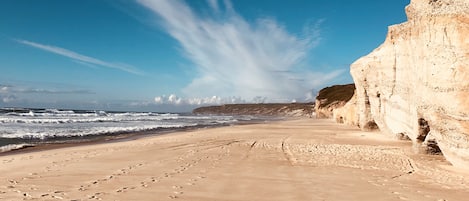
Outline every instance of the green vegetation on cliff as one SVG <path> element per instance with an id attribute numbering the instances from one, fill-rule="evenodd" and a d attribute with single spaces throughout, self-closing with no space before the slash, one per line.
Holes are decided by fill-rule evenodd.
<path id="1" fill-rule="evenodd" d="M 355 84 L 348 84 L 344 85 L 336 85 L 324 88 L 320 90 L 316 99 L 320 101 L 320 103 L 316 103 L 320 108 L 322 107 L 326 107 L 336 102 L 345 102 L 349 101 L 352 97 L 354 93 L 355 89 Z"/>

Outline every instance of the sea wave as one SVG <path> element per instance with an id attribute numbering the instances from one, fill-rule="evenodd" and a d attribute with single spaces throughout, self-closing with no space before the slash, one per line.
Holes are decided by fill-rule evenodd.
<path id="1" fill-rule="evenodd" d="M 81 123 L 104 122 L 111 122 L 134 121 L 153 121 L 172 120 L 179 118 L 176 116 L 157 116 L 153 117 L 139 116 L 120 116 L 111 117 L 113 116 L 101 117 L 77 118 L 72 117 L 68 116 L 61 118 L 20 118 L 0 117 L 0 123 L 12 123 L 35 124 L 53 124 L 76 123 Z"/>
<path id="2" fill-rule="evenodd" d="M 193 127 L 199 124 L 162 124 L 160 125 L 149 125 L 127 126 L 112 126 L 102 127 L 100 126 L 84 128 L 79 128 L 53 129 L 48 130 L 48 131 L 36 129 L 36 130 L 25 128 L 22 130 L 18 130 L 15 132 L 4 132 L 0 133 L 0 138 L 13 139 L 41 139 L 41 140 L 54 138 L 61 137 L 79 137 L 97 135 L 99 135 L 125 133 L 148 131 L 160 129 L 176 128 L 180 128 Z"/>
<path id="3" fill-rule="evenodd" d="M 71 110 L 49 109 L 7 108 L 0 108 L 0 151 L 16 149 L 27 146 L 43 143 L 53 143 L 56 141 L 73 141 L 78 139 L 99 137 L 100 135 L 113 137 L 126 133 L 133 133 L 149 131 L 168 130 L 175 130 L 180 128 L 203 127 L 207 126 L 228 125 L 240 121 L 248 121 L 254 118 L 251 116 L 211 116 L 184 114 L 144 112 L 119 112 L 95 110 Z"/>
<path id="4" fill-rule="evenodd" d="M 95 111 L 77 111 L 69 110 L 47 109 L 33 109 L 29 110 L 23 109 L 0 109 L 0 123 L 34 124 L 64 124 L 71 123 L 112 122 L 135 121 L 155 121 L 174 120 L 179 118 L 180 114 L 162 113 L 164 114 L 148 112 L 117 112 Z"/>
<path id="5" fill-rule="evenodd" d="M 3 152 L 12 151 L 34 146 L 35 145 L 29 144 L 8 144 L 10 145 L 0 146 L 0 153 Z"/>

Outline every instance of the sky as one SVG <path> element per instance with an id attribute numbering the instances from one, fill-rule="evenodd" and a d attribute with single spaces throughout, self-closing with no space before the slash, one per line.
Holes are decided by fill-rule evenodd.
<path id="1" fill-rule="evenodd" d="M 350 64 L 379 46 L 385 39 L 388 26 L 406 21 L 404 9 L 410 0 L 377 1 L 373 0 L 344 1 L 340 0 L 130 0 L 82 0 L 78 1 L 46 0 L 37 1 L 23 0 L 3 0 L 0 7 L 0 107 L 27 107 L 172 112 L 186 112 L 203 105 L 238 103 L 285 102 L 311 102 L 321 88 L 336 84 L 344 84 L 354 82 L 349 72 Z"/>

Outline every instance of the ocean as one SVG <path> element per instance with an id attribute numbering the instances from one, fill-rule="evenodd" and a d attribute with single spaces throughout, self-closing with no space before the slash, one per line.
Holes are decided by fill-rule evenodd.
<path id="1" fill-rule="evenodd" d="M 204 116 L 188 114 L 143 112 L 121 112 L 86 110 L 37 109 L 25 108 L 0 108 L 0 152 L 4 152 L 38 145 L 64 143 L 71 143 L 104 139 L 122 138 L 126 136 L 156 134 L 184 129 L 230 125 L 238 123 L 259 120 L 259 117 L 247 116 Z"/>

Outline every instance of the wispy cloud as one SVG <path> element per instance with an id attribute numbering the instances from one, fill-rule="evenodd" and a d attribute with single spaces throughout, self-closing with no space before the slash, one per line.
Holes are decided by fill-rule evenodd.
<path id="1" fill-rule="evenodd" d="M 219 12 L 219 7 L 218 0 L 207 0 L 207 2 L 212 9 L 216 12 Z"/>
<path id="2" fill-rule="evenodd" d="M 22 93 L 31 93 L 48 94 L 95 94 L 94 92 L 87 90 L 57 90 L 39 89 L 16 89 L 18 90 L 14 90 L 11 92 Z"/>
<path id="3" fill-rule="evenodd" d="M 94 92 L 89 90 L 81 89 L 68 89 L 56 90 L 54 89 L 36 88 L 12 85 L 0 84 L 0 99 L 2 99 L 4 103 L 11 102 L 12 102 L 18 99 L 18 97 L 29 94 L 35 94 L 56 95 L 61 95 L 65 94 L 66 95 L 70 94 L 81 95 L 86 95 L 97 94 Z"/>
<path id="4" fill-rule="evenodd" d="M 33 93 L 52 94 L 96 94 L 93 92 L 88 90 L 82 89 L 76 89 L 56 90 L 46 89 L 27 87 L 0 84 L 0 93 Z"/>
<path id="5" fill-rule="evenodd" d="M 53 53 L 73 59 L 79 63 L 92 65 L 96 65 L 104 67 L 111 68 L 119 70 L 138 75 L 143 75 L 143 72 L 138 69 L 137 68 L 127 64 L 109 62 L 98 59 L 88 56 L 80 54 L 70 50 L 59 47 L 48 45 L 38 43 L 25 40 L 17 39 L 16 42 L 36 48 Z"/>
<path id="6" fill-rule="evenodd" d="M 138 0 L 138 3 L 147 8 L 163 19 L 162 25 L 169 34 L 179 42 L 186 57 L 195 64 L 198 74 L 183 91 L 187 97 L 210 97 L 214 95 L 225 97 L 240 96 L 247 100 L 254 99 L 258 97 L 267 97 L 272 101 L 289 101 L 295 98 L 305 97 L 313 89 L 341 74 L 344 71 L 337 71 L 326 73 L 314 72 L 310 67 L 305 68 L 307 56 L 310 50 L 318 45 L 321 39 L 320 30 L 320 22 L 305 27 L 305 31 L 299 35 L 289 33 L 286 28 L 273 19 L 269 18 L 259 18 L 253 22 L 245 20 L 242 16 L 236 13 L 230 1 L 207 0 L 207 7 L 214 12 L 210 15 L 199 15 L 182 0 Z"/>

